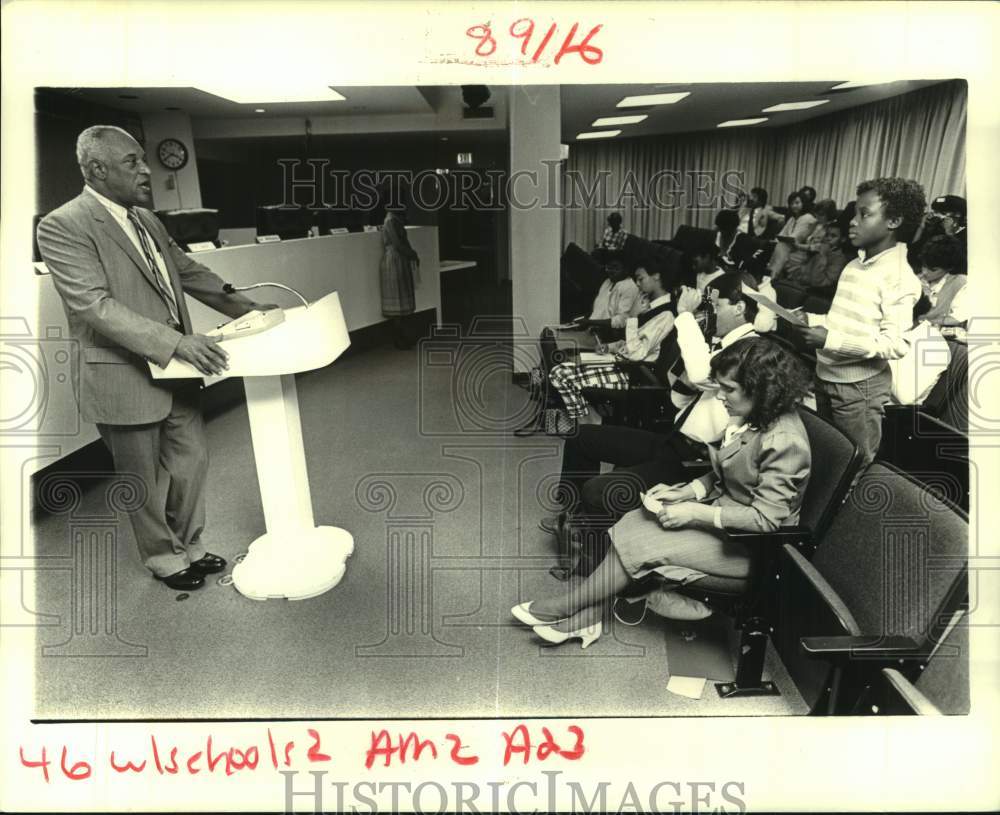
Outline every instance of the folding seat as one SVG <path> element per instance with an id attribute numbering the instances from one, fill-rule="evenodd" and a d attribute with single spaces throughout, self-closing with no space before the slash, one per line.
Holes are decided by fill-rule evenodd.
<path id="1" fill-rule="evenodd" d="M 930 415 L 921 406 L 891 405 L 886 407 L 883 423 L 883 437 L 878 456 L 880 460 L 893 465 L 967 512 L 969 507 L 971 481 L 968 437 L 965 433 Z"/>
<path id="2" fill-rule="evenodd" d="M 657 359 L 654 363 L 640 362 L 622 362 L 618 363 L 629 375 L 630 388 L 626 390 L 617 390 L 597 388 L 584 388 L 581 392 L 587 401 L 598 408 L 607 423 L 652 430 L 668 427 L 674 415 L 674 408 L 670 400 L 668 373 L 680 354 L 675 332 L 671 331 L 661 343 Z"/>
<path id="3" fill-rule="evenodd" d="M 863 475 L 825 533 L 811 561 L 792 546 L 784 546 L 779 571 L 779 622 L 772 637 L 776 650 L 806 704 L 815 715 L 851 713 L 873 684 L 878 682 L 883 668 L 893 667 L 911 681 L 934 652 L 957 611 L 967 603 L 968 521 L 964 512 L 906 474 L 884 463 L 875 462 Z"/>
<path id="4" fill-rule="evenodd" d="M 827 530 L 846 497 L 860 465 L 859 449 L 841 431 L 809 409 L 800 406 L 799 411 L 810 440 L 813 469 L 803 500 L 798 525 L 780 528 L 770 533 L 728 531 L 729 537 L 746 545 L 753 552 L 748 579 L 739 579 L 709 575 L 682 587 L 678 591 L 734 618 L 737 628 L 742 631 L 740 651 L 735 682 L 716 684 L 717 692 L 724 697 L 775 695 L 779 693 L 774 683 L 761 681 L 767 644 L 776 621 L 777 594 L 783 587 L 778 584 L 776 570 L 778 557 L 782 547 L 796 552 L 803 561 L 807 563 L 818 542 L 828 537 Z"/>
<path id="5" fill-rule="evenodd" d="M 883 668 L 876 680 L 858 700 L 853 712 L 860 715 L 968 715 L 970 708 L 969 677 L 970 660 L 968 638 L 968 619 L 964 610 L 960 609 L 955 614 L 947 632 L 925 661 L 920 661 L 912 669 L 918 674 L 912 681 L 898 668 Z"/>

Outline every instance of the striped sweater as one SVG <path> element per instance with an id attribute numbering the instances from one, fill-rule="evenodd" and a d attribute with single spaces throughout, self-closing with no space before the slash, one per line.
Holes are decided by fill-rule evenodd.
<path id="1" fill-rule="evenodd" d="M 888 360 L 902 358 L 908 350 L 908 344 L 901 335 L 913 325 L 912 313 L 914 305 L 921 293 L 920 283 L 907 261 L 907 246 L 898 242 L 895 246 L 871 258 L 865 258 L 863 252 L 846 266 L 839 280 L 835 296 L 825 322 L 828 332 L 824 348 L 817 350 L 817 377 L 825 381 L 843 383 L 863 381 L 879 373 L 888 366 Z"/>

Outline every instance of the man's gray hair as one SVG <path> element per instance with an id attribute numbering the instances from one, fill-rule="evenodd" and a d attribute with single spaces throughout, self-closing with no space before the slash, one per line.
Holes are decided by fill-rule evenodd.
<path id="1" fill-rule="evenodd" d="M 122 134 L 131 139 L 133 138 L 129 133 L 120 127 L 107 125 L 98 125 L 87 128 L 79 134 L 76 145 L 77 160 L 85 179 L 89 179 L 89 162 L 95 159 L 105 161 L 105 139 L 111 132 Z"/>

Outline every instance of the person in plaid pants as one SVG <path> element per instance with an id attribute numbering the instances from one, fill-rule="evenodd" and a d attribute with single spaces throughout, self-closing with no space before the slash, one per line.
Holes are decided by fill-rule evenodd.
<path id="1" fill-rule="evenodd" d="M 618 390 L 626 390 L 629 386 L 627 374 L 613 362 L 597 364 L 562 363 L 551 369 L 549 381 L 562 398 L 568 415 L 582 424 L 600 424 L 600 417 L 590 412 L 589 407 L 581 392 L 584 388 L 593 387 Z M 633 339 L 620 341 L 607 345 L 605 350 L 627 360 L 652 362 L 656 360 L 661 342 L 673 328 L 674 316 L 670 311 L 664 311 L 644 324 Z M 661 271 L 657 269 L 650 271 L 640 265 L 635 272 L 636 281 L 641 291 L 649 297 L 651 309 L 670 302 L 670 296 L 665 289 Z"/>

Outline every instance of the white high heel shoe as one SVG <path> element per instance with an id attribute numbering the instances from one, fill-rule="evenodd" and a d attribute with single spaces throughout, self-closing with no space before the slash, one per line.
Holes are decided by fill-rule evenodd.
<path id="1" fill-rule="evenodd" d="M 553 644 L 561 644 L 571 639 L 581 638 L 581 648 L 585 649 L 602 635 L 603 631 L 602 621 L 598 622 L 590 626 L 570 632 L 562 632 L 549 625 L 538 625 L 533 627 L 533 631 L 541 638 Z"/>
<path id="2" fill-rule="evenodd" d="M 516 605 L 511 609 L 511 613 L 515 618 L 529 627 L 552 625 L 569 618 L 562 618 L 551 620 L 543 620 L 534 616 L 529 610 L 532 601 L 530 601 Z"/>

